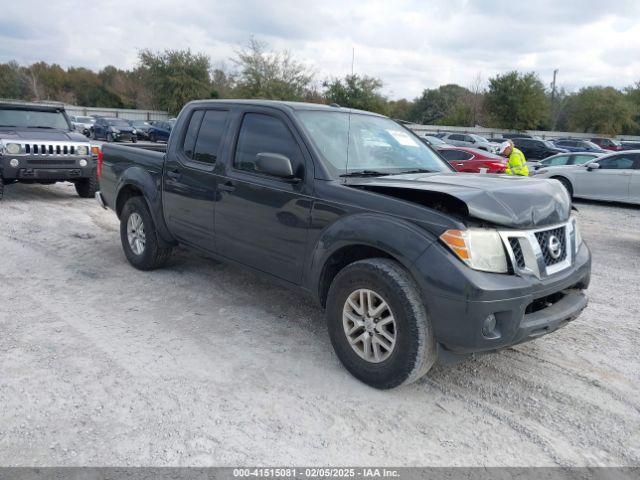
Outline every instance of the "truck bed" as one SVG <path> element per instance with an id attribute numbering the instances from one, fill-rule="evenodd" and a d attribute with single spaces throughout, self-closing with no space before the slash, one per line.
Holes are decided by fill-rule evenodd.
<path id="1" fill-rule="evenodd" d="M 135 177 L 141 182 L 153 182 L 159 188 L 162 176 L 166 144 L 142 144 L 134 143 L 128 144 L 104 143 L 102 148 L 103 154 L 103 161 L 102 174 L 100 178 L 100 190 L 104 200 L 107 205 L 114 207 L 117 185 L 122 180 L 121 175 L 126 171 L 127 176 Z"/>

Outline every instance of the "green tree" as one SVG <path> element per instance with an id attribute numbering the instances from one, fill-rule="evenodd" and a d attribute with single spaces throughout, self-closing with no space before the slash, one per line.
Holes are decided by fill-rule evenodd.
<path id="1" fill-rule="evenodd" d="M 578 93 L 572 96 L 568 107 L 570 112 L 569 117 L 569 127 L 574 130 L 614 135 L 621 133 L 626 130 L 631 130 L 638 126 L 634 120 L 634 110 L 631 102 L 622 92 L 612 87 L 587 87 L 581 89 Z"/>
<path id="2" fill-rule="evenodd" d="M 387 106 L 387 113 L 391 118 L 409 121 L 410 115 L 411 110 L 413 105 L 409 100 L 405 99 L 401 99 L 397 100 L 392 100 L 388 101 Z"/>
<path id="3" fill-rule="evenodd" d="M 335 103 L 343 107 L 353 108 L 385 114 L 387 113 L 387 100 L 379 91 L 383 85 L 382 81 L 374 77 L 354 75 L 348 75 L 341 79 L 335 79 L 323 81 L 324 94 L 325 98 L 328 103 Z"/>
<path id="4" fill-rule="evenodd" d="M 409 114 L 409 119 L 415 123 L 460 126 L 470 126 L 473 122 L 473 110 L 467 102 L 472 93 L 467 89 L 455 84 L 442 85 L 436 89 L 425 89 L 420 97 L 414 101 L 413 106 Z"/>
<path id="5" fill-rule="evenodd" d="M 153 52 L 149 50 L 142 50 L 139 54 L 140 70 L 141 76 L 150 88 L 155 107 L 166 110 L 175 116 L 187 102 L 196 99 L 209 98 L 211 89 L 209 75 L 210 69 L 210 58 L 203 54 L 195 54 L 188 50 L 166 50 L 162 52 Z"/>
<path id="6" fill-rule="evenodd" d="M 485 98 L 487 110 L 495 127 L 519 130 L 534 129 L 540 126 L 549 116 L 549 105 L 543 84 L 534 73 L 521 74 L 515 70 L 506 74 L 497 76 L 489 80 L 489 88 Z"/>
<path id="7" fill-rule="evenodd" d="M 11 62 L 0 64 L 0 98 L 27 99 L 28 97 L 28 81 L 22 70 L 17 62 L 11 60 Z"/>
<path id="8" fill-rule="evenodd" d="M 238 96 L 246 98 L 256 98 L 286 100 L 299 100 L 304 99 L 313 79 L 311 71 L 301 63 L 297 62 L 287 50 L 279 53 L 269 51 L 266 43 L 251 38 L 247 46 L 236 52 L 237 56 L 233 61 L 239 69 L 236 80 L 235 92 Z"/>
<path id="9" fill-rule="evenodd" d="M 634 123 L 631 128 L 624 132 L 629 134 L 638 135 L 640 134 L 640 80 L 632 86 L 625 88 L 625 95 L 632 109 L 633 113 L 632 112 Z"/>

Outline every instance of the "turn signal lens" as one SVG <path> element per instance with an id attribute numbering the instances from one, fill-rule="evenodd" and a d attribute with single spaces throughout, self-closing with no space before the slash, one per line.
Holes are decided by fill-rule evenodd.
<path id="1" fill-rule="evenodd" d="M 496 230 L 479 228 L 472 228 L 465 230 L 448 230 L 441 235 L 440 239 L 457 257 L 471 268 L 476 270 L 500 273 L 507 273 L 508 267 L 506 255 L 500 235 Z"/>

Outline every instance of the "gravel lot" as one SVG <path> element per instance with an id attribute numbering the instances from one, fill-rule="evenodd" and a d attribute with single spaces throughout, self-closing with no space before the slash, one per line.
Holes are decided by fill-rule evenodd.
<path id="1" fill-rule="evenodd" d="M 418 384 L 386 392 L 373 390 L 350 377 L 334 356 L 324 326 L 323 313 L 313 303 L 242 270 L 179 249 L 168 268 L 147 274 L 129 267 L 121 250 L 116 215 L 99 208 L 94 201 L 79 199 L 70 183 L 53 186 L 8 186 L 0 210 L 0 465 L 330 465 L 546 465 L 640 465 L 640 208 L 578 203 L 583 235 L 595 253 L 590 306 L 578 320 L 554 334 L 514 348 L 449 367 L 437 367 Z"/>

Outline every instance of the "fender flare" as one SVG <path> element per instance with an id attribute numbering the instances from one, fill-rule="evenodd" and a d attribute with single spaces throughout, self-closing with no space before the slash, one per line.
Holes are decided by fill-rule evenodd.
<path id="1" fill-rule="evenodd" d="M 435 235 L 411 222 L 401 218 L 373 213 L 357 213 L 340 219 L 323 230 L 309 254 L 305 271 L 306 283 L 310 291 L 316 300 L 322 301 L 322 283 L 325 267 L 329 259 L 337 252 L 345 247 L 356 246 L 370 247 L 382 251 L 405 267 L 419 284 L 414 264 L 421 254 L 438 239 Z"/>
<path id="2" fill-rule="evenodd" d="M 114 206 L 114 210 L 116 210 L 124 190 L 127 188 L 132 187 L 141 192 L 155 224 L 160 242 L 166 247 L 174 245 L 177 243 L 169 231 L 164 219 L 162 203 L 162 199 L 159 186 L 151 175 L 144 168 L 137 166 L 131 166 L 124 171 L 119 178 L 115 190 L 116 192 Z M 117 210 L 118 218 L 121 213 Z"/>

